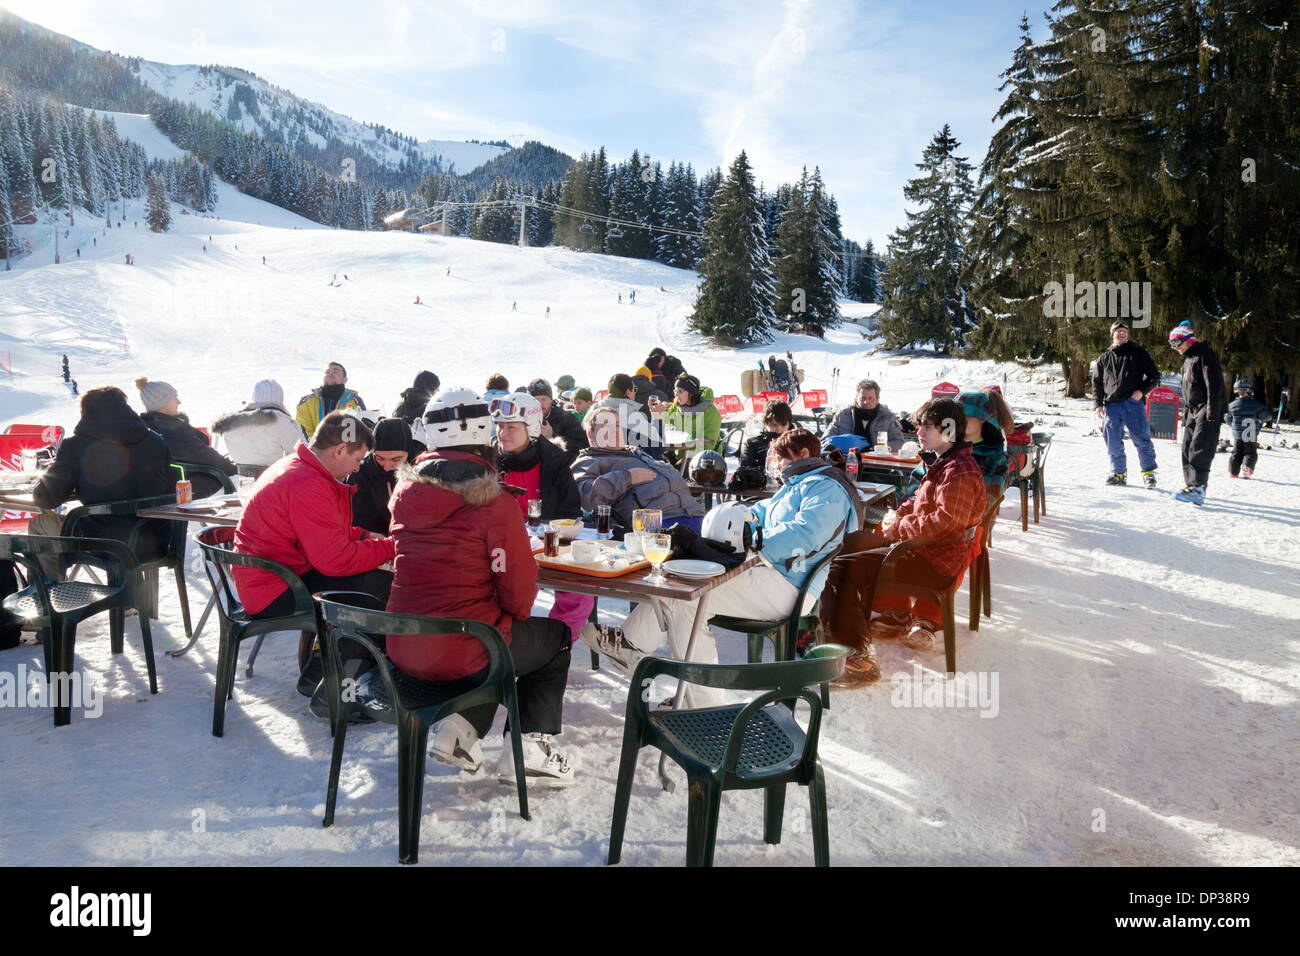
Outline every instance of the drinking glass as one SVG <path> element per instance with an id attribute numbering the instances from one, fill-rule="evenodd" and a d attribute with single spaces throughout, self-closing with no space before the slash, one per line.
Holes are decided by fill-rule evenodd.
<path id="1" fill-rule="evenodd" d="M 671 549 L 671 537 L 666 534 L 644 534 L 641 539 L 643 552 L 654 568 L 653 572 L 646 580 L 657 584 L 666 583 L 666 578 L 663 574 L 661 568 L 662 563 L 667 559 Z"/>
<path id="2" fill-rule="evenodd" d="M 540 499 L 533 498 L 528 500 L 527 505 L 529 532 L 534 535 L 538 533 L 542 515 L 541 512 L 542 508 Z"/>
<path id="3" fill-rule="evenodd" d="M 880 431 L 877 435 L 877 450 L 881 452 L 889 452 L 888 437 L 888 431 Z"/>
<path id="4" fill-rule="evenodd" d="M 662 527 L 662 511 L 658 509 L 635 509 L 633 513 L 633 531 L 639 533 L 658 533 Z"/>
<path id="5" fill-rule="evenodd" d="M 597 533 L 600 538 L 608 538 L 611 534 L 611 523 L 610 519 L 611 511 L 611 506 L 607 504 L 601 504 L 596 507 L 597 527 Z"/>

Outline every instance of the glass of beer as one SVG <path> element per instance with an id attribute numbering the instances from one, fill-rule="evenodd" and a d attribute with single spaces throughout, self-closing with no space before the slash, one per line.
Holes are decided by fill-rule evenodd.
<path id="1" fill-rule="evenodd" d="M 534 498 L 530 498 L 527 503 L 529 533 L 537 535 L 542 515 L 541 499 Z"/>
<path id="2" fill-rule="evenodd" d="M 653 566 L 654 571 L 646 580 L 656 584 L 665 583 L 666 579 L 661 570 L 662 563 L 667 559 L 671 549 L 671 537 L 666 534 L 644 534 L 641 538 L 643 553 Z"/>
<path id="3" fill-rule="evenodd" d="M 559 557 L 559 530 L 548 524 L 544 530 L 544 555 L 548 557 Z"/>
<path id="4" fill-rule="evenodd" d="M 611 531 L 611 522 L 610 518 L 611 506 L 607 504 L 601 504 L 596 507 L 597 525 L 597 534 L 603 538 L 609 538 Z"/>
<path id="5" fill-rule="evenodd" d="M 640 533 L 658 533 L 662 527 L 662 511 L 658 509 L 635 509 L 632 514 L 633 524 L 633 531 Z"/>

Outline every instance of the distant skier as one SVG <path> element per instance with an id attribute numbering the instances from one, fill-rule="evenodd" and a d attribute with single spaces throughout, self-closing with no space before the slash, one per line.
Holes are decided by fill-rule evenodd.
<path id="1" fill-rule="evenodd" d="M 512 311 L 517 311 L 517 301 L 513 302 L 512 303 Z"/>
<path id="2" fill-rule="evenodd" d="M 206 244 L 203 244 L 202 248 L 205 253 L 206 253 Z"/>
<path id="3" fill-rule="evenodd" d="M 451 267 L 449 266 L 447 267 L 446 276 L 448 276 L 449 278 L 451 271 Z"/>
<path id="4" fill-rule="evenodd" d="M 262 264 L 266 266 L 266 257 L 264 254 L 262 257 Z"/>
<path id="5" fill-rule="evenodd" d="M 635 304 L 635 298 L 636 294 L 635 290 L 631 290 L 629 295 L 629 299 L 630 303 Z"/>
<path id="6" fill-rule="evenodd" d="M 547 305 L 545 314 L 548 319 L 550 315 L 550 307 L 548 306 Z"/>
<path id="7" fill-rule="evenodd" d="M 666 289 L 661 284 L 660 291 L 662 292 L 666 292 Z"/>
<path id="8" fill-rule="evenodd" d="M 78 396 L 78 385 L 75 379 L 70 382 L 71 387 L 71 391 L 73 396 Z"/>
<path id="9" fill-rule="evenodd" d="M 618 295 L 618 302 L 620 305 L 622 301 L 622 297 L 620 292 Z"/>
<path id="10" fill-rule="evenodd" d="M 97 247 L 97 237 L 92 237 L 92 242 L 93 246 Z"/>
<path id="11" fill-rule="evenodd" d="M 76 250 L 76 254 L 77 258 L 80 258 L 80 251 L 78 247 Z"/>
<path id="12" fill-rule="evenodd" d="M 345 281 L 350 281 L 350 279 L 348 275 L 344 273 L 344 277 Z"/>
<path id="13" fill-rule="evenodd" d="M 421 300 L 419 295 L 418 294 L 415 298 L 414 304 L 418 305 L 422 305 Z"/>

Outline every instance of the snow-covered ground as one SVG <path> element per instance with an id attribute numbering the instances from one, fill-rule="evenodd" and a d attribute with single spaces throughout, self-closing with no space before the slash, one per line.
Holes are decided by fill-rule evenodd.
<path id="1" fill-rule="evenodd" d="M 997 697 L 980 710 L 903 706 L 943 669 L 942 652 L 919 657 L 894 643 L 879 648 L 886 682 L 866 690 L 835 692 L 822 729 L 834 862 L 842 864 L 1298 864 L 1296 711 L 1300 688 L 1300 452 L 1263 450 L 1255 480 L 1228 480 L 1225 454 L 1216 459 L 1205 508 L 1177 503 L 1178 448 L 1157 441 L 1162 490 L 1102 487 L 1108 463 L 1087 402 L 1061 399 L 1055 371 L 920 356 L 895 366 L 850 324 L 820 342 L 794 335 L 746 352 L 706 348 L 686 328 L 696 276 L 648 262 L 404 234 L 363 234 L 326 230 L 223 187 L 219 219 L 176 214 L 172 233 L 152 235 L 133 204 L 121 229 L 77 221 L 81 255 L 54 266 L 46 249 L 0 276 L 0 350 L 12 354 L 13 376 L 0 376 L 0 427 L 14 421 L 76 423 L 76 402 L 58 378 L 64 351 L 82 388 L 113 382 L 127 389 L 140 373 L 173 383 L 196 425 L 244 402 L 258 378 L 278 378 L 290 402 L 319 383 L 327 361 L 340 360 L 370 407 L 391 407 L 420 368 L 477 388 L 496 370 L 515 383 L 567 373 L 596 388 L 663 344 L 719 393 L 738 392 L 740 372 L 770 353 L 792 348 L 812 387 L 831 388 L 837 368 L 841 403 L 859 377 L 877 378 L 892 408 L 914 408 L 940 378 L 966 385 L 1001 383 L 1017 414 L 1056 434 L 1047 467 L 1049 515 L 1022 533 L 1017 500 L 1005 504 L 992 549 L 993 616 L 973 635 L 958 613 L 959 668 L 983 673 Z M 383 724 L 350 730 L 336 826 L 320 828 L 331 737 L 294 689 L 294 635 L 268 640 L 251 679 L 240 669 L 222 740 L 209 736 L 217 630 L 180 660 L 161 653 L 183 637 L 174 590 L 164 581 L 161 622 L 156 625 L 160 694 L 148 695 L 136 620 L 128 620 L 126 655 L 112 658 L 102 620 L 81 628 L 77 665 L 104 692 L 102 716 L 55 730 L 48 710 L 1 709 L 0 864 L 24 863 L 38 844 L 41 864 L 155 863 L 394 864 L 396 856 L 396 738 Z M 536 793 L 530 823 L 517 818 L 513 793 L 490 776 L 468 777 L 430 760 L 420 852 L 424 864 L 601 863 L 605 857 L 628 681 L 607 667 L 594 673 L 580 644 L 571 669 L 562 738 L 581 774 L 573 791 Z M 726 795 L 715 856 L 718 865 L 811 863 L 806 796 L 790 792 L 783 845 L 764 845 L 758 792 Z M 649 752 L 640 765 L 623 856 L 628 865 L 682 863 L 687 796 L 658 789 Z M 40 648 L 29 644 L 0 653 L 0 673 L 40 670 Z M 203 573 L 190 568 L 191 605 L 199 609 L 209 594 Z M 741 641 L 723 637 L 723 660 L 743 660 Z M 500 741 L 494 732 L 484 751 L 495 762 Z M 601 615 L 617 621 L 627 608 L 611 604 Z"/>

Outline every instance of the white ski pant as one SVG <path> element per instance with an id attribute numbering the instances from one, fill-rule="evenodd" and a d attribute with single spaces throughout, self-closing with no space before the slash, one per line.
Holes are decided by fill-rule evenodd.
<path id="1" fill-rule="evenodd" d="M 690 660 L 700 663 L 718 663 L 717 642 L 707 626 L 707 618 L 719 614 L 758 619 L 782 620 L 789 616 L 798 597 L 798 590 L 777 571 L 766 565 L 757 565 L 707 593 L 706 619 L 702 623 Z M 654 609 L 649 603 L 641 603 L 629 615 L 623 626 L 625 639 L 645 653 L 651 653 L 663 644 L 666 636 L 660 626 Z M 662 600 L 662 604 L 671 624 L 670 656 L 679 660 L 685 660 L 698 601 Z M 718 706 L 726 702 L 719 689 L 689 685 L 682 706 L 689 708 Z"/>

